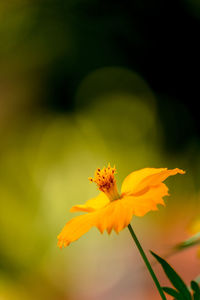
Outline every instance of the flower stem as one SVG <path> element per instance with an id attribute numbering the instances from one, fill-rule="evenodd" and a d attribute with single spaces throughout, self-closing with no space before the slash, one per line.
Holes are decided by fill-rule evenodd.
<path id="1" fill-rule="evenodd" d="M 149 271 L 156 286 L 160 295 L 163 300 L 166 300 L 166 298 L 158 280 L 151 266 L 149 261 L 146 256 L 142 247 L 135 234 L 131 225 L 129 223 L 128 228 L 133 239 L 143 259 Z"/>

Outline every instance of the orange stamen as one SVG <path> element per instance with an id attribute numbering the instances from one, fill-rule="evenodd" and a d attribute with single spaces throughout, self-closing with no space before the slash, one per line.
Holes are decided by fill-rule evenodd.
<path id="1" fill-rule="evenodd" d="M 105 193 L 111 201 L 115 200 L 120 198 L 120 197 L 117 190 L 116 181 L 114 175 L 116 173 L 116 169 L 115 166 L 112 168 L 109 163 L 107 168 L 104 167 L 103 169 L 98 168 L 95 173 L 94 176 L 94 178 L 90 177 L 88 178 L 91 182 L 95 182 L 97 185 L 99 190 Z"/>

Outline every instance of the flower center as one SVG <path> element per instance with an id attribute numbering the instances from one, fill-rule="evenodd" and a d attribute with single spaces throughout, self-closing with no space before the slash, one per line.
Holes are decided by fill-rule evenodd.
<path id="1" fill-rule="evenodd" d="M 116 172 L 116 168 L 114 167 L 112 168 L 109 163 L 107 168 L 104 167 L 103 169 L 98 168 L 95 173 L 94 176 L 94 178 L 90 177 L 88 178 L 91 182 L 95 182 L 97 185 L 99 190 L 105 193 L 111 201 L 119 199 L 120 197 L 118 193 L 117 188 L 116 181 L 114 175 Z"/>

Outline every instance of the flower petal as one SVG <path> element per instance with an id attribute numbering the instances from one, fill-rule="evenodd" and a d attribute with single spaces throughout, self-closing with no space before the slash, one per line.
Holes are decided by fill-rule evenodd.
<path id="1" fill-rule="evenodd" d="M 101 192 L 98 196 L 91 199 L 86 202 L 85 204 L 81 205 L 76 205 L 71 208 L 70 211 L 73 212 L 81 211 L 90 212 L 98 210 L 106 206 L 110 201 L 108 197 L 107 197 L 105 193 Z"/>
<path id="2" fill-rule="evenodd" d="M 122 185 L 122 194 L 120 199 L 111 202 L 105 194 L 101 193 L 96 197 L 89 200 L 84 205 L 77 205 L 71 208 L 71 211 L 85 211 L 89 213 L 74 218 L 65 225 L 58 237 L 58 246 L 61 248 L 67 246 L 72 242 L 80 238 L 84 234 L 89 231 L 91 227 L 96 226 L 102 234 L 105 229 L 109 233 L 114 229 L 117 233 L 127 226 L 130 222 L 133 215 L 142 216 L 152 210 L 158 210 L 157 205 L 160 204 L 164 205 L 163 196 L 168 195 L 168 189 L 164 183 L 162 183 L 167 177 L 178 173 L 182 174 L 186 173 L 179 169 L 169 170 L 165 168 L 159 169 L 147 168 L 132 173 L 126 177 Z"/>
<path id="3" fill-rule="evenodd" d="M 108 208 L 104 210 L 104 217 L 103 215 L 101 219 L 104 219 L 104 228 L 102 229 L 106 229 L 109 234 L 110 234 L 113 229 L 114 229 L 116 233 L 118 233 L 123 229 L 128 226 L 132 218 L 132 211 L 130 210 L 130 206 L 125 203 L 122 199 L 118 199 L 120 200 L 113 201 L 111 204 L 113 205 L 109 205 L 109 210 Z"/>
<path id="4" fill-rule="evenodd" d="M 129 204 L 128 202 L 128 206 L 125 201 L 121 201 L 124 199 L 120 199 L 113 201 L 108 205 L 102 209 L 94 213 L 98 215 L 95 221 L 95 226 L 101 231 L 99 232 L 103 233 L 105 229 L 110 234 L 113 229 L 114 229 L 116 233 L 117 233 L 126 227 L 130 222 L 133 214 Z"/>
<path id="5" fill-rule="evenodd" d="M 94 221 L 95 217 L 94 213 L 90 213 L 79 216 L 78 216 L 72 219 L 68 222 L 66 224 L 59 235 L 57 236 L 58 240 L 58 247 L 62 248 L 62 246 L 66 247 L 67 246 L 72 242 L 78 239 L 84 234 L 89 231 L 92 226 L 94 225 Z"/>
<path id="6" fill-rule="evenodd" d="M 110 203 L 104 207 L 92 212 L 74 218 L 66 224 L 62 231 L 58 236 L 58 246 L 61 248 L 67 246 L 72 242 L 78 239 L 84 234 L 89 231 L 90 227 L 96 226 L 102 234 L 106 229 L 109 235 L 114 228 L 116 234 L 123 229 L 129 224 L 131 220 L 133 215 L 139 216 L 143 216 L 148 212 L 152 210 L 157 210 L 157 204 L 161 204 L 164 205 L 163 196 L 168 195 L 168 189 L 164 183 L 162 183 L 156 186 L 155 186 L 150 189 L 144 194 L 140 196 L 129 196 L 125 195 L 122 199 L 116 200 Z"/>
<path id="7" fill-rule="evenodd" d="M 123 182 L 122 185 L 121 191 L 122 195 L 128 194 L 126 195 L 139 195 L 145 193 L 150 187 L 158 185 L 168 177 L 174 175 L 178 173 L 182 174 L 186 173 L 184 171 L 177 168 L 170 170 L 166 168 L 146 168 L 133 172 L 126 177 Z"/>
<path id="8" fill-rule="evenodd" d="M 124 205 L 128 206 L 133 216 L 134 215 L 139 216 L 143 216 L 150 211 L 158 210 L 157 206 L 158 204 L 165 205 L 163 199 L 162 200 L 163 197 L 168 195 L 168 190 L 167 186 L 163 183 L 158 184 L 160 185 L 156 185 L 152 187 L 145 193 L 138 196 L 131 195 L 127 195 L 125 194 L 122 199 L 124 203 Z"/>
<path id="9" fill-rule="evenodd" d="M 89 231 L 92 226 L 96 226 L 102 234 L 105 229 L 110 233 L 114 229 L 117 233 L 124 228 L 129 224 L 132 217 L 132 212 L 131 214 L 130 206 L 120 199 L 112 202 L 105 207 L 96 211 L 85 214 L 74 218 L 67 223 L 66 224 L 58 236 L 58 245 L 60 248 L 68 246 L 72 242 L 78 239 L 84 234 Z"/>

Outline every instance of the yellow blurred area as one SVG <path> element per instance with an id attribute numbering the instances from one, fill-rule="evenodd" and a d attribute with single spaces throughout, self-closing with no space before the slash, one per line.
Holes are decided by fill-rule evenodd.
<path id="1" fill-rule="evenodd" d="M 24 104 L 36 98 L 41 89 L 36 85 L 25 85 L 26 91 L 24 95 L 24 78 L 18 88 L 8 89 L 4 86 L 1 96 L 5 97 L 4 90 L 9 96 L 10 101 L 0 101 L 0 110 L 5 112 L 1 115 L 0 184 L 0 224 L 1 228 L 0 243 L 0 300 L 31 299 L 92 299 L 149 299 L 149 292 L 153 293 L 151 299 L 156 299 L 156 291 L 143 265 L 127 230 L 122 231 L 118 236 L 114 233 L 102 236 L 94 229 L 68 248 L 61 250 L 56 247 L 56 237 L 63 226 L 73 215 L 69 212 L 70 206 L 83 203 L 98 193 L 95 186 L 89 184 L 88 177 L 92 176 L 97 167 L 102 167 L 109 162 L 117 167 L 117 182 L 119 187 L 125 177 L 132 171 L 145 167 L 178 167 L 187 171 L 186 175 L 167 180 L 171 196 L 166 199 L 166 208 L 160 207 L 159 212 L 153 212 L 142 218 L 133 218 L 132 224 L 146 249 L 151 249 L 162 255 L 167 253 L 174 244 L 186 236 L 186 229 L 189 223 L 199 212 L 199 200 L 195 186 L 193 171 L 189 159 L 193 145 L 181 155 L 165 153 L 162 146 L 163 133 L 154 95 L 149 86 L 138 74 L 124 68 L 112 67 L 100 69 L 90 73 L 80 84 L 75 95 L 77 110 L 63 114 L 31 111 L 34 101 L 29 107 L 20 107 L 18 99 L 25 99 Z M 184 263 L 190 271 L 183 275 L 187 281 L 198 274 L 200 264 L 193 251 L 191 255 L 179 254 L 179 263 Z M 200 169 L 199 164 L 194 171 L 199 175 Z M 158 270 L 163 282 L 165 282 L 164 276 Z M 88 103 L 86 107 L 82 107 L 82 102 Z M 194 264 L 189 263 L 192 255 Z M 14 101 L 17 107 L 12 111 Z M 10 86 L 15 87 L 10 80 Z"/>
<path id="2" fill-rule="evenodd" d="M 68 211 L 72 205 L 83 203 L 98 193 L 95 186 L 89 184 L 88 178 L 97 167 L 101 167 L 109 162 L 117 167 L 117 181 L 119 186 L 126 175 L 133 170 L 145 167 L 178 167 L 186 170 L 188 174 L 168 180 L 171 196 L 166 199 L 167 206 L 142 218 L 134 218 L 132 223 L 145 247 L 164 253 L 169 250 L 171 241 L 179 241 L 184 235 L 187 224 L 193 216 L 196 205 L 193 177 L 187 157 L 187 152 L 182 156 L 168 156 L 162 149 L 162 130 L 153 94 L 147 84 L 136 73 L 120 68 L 106 68 L 95 71 L 85 78 L 78 88 L 76 99 L 79 106 L 84 99 L 88 104 L 87 109 L 82 109 L 70 114 L 40 114 L 29 117 L 17 118 L 17 122 L 10 119 L 9 131 L 1 131 L 0 212 L 0 300 L 29 299 L 129 299 L 138 293 L 137 299 L 148 299 L 148 290 L 152 289 L 151 280 L 143 269 L 139 256 L 126 230 L 122 231 L 118 237 L 113 233 L 109 238 L 106 234 L 102 236 L 94 229 L 68 248 L 61 251 L 56 246 L 56 237 L 64 224 L 73 215 Z M 190 266 L 189 258 L 184 257 L 193 276 L 197 275 L 198 266 Z"/>

